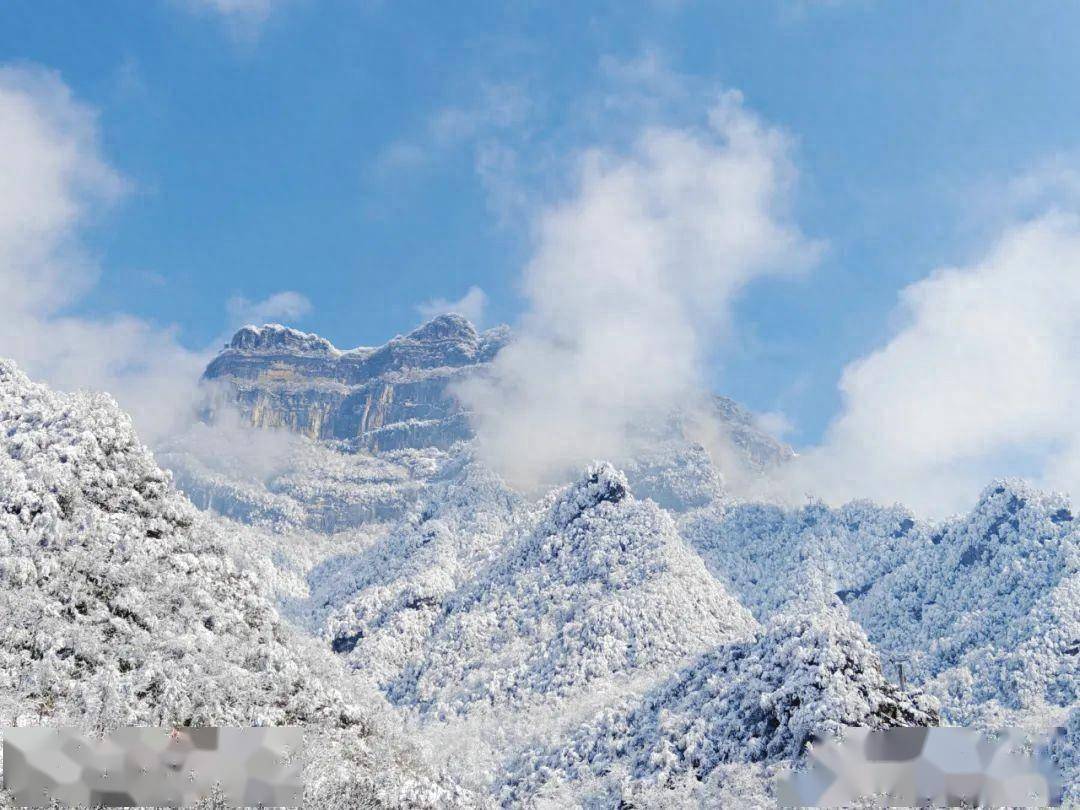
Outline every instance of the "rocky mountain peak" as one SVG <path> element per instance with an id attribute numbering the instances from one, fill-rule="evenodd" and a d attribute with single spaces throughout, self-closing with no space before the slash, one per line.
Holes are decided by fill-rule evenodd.
<path id="1" fill-rule="evenodd" d="M 279 324 L 266 324 L 262 326 L 246 325 L 237 331 L 226 348 L 249 353 L 271 354 L 286 353 L 308 355 L 336 355 L 340 353 L 329 341 L 315 334 L 307 333 Z"/>
<path id="2" fill-rule="evenodd" d="M 380 346 L 340 350 L 323 337 L 277 324 L 242 327 L 206 369 L 204 379 L 226 384 L 219 387 L 251 424 L 261 427 L 283 427 L 315 439 L 348 440 L 358 449 L 378 451 L 430 447 L 445 449 L 472 436 L 472 424 L 460 401 L 452 393 L 456 384 L 470 375 L 482 373 L 513 336 L 507 325 L 480 331 L 464 316 L 449 313 L 438 315 L 409 332 L 395 336 Z M 732 445 L 755 473 L 789 460 L 792 450 L 758 428 L 752 414 L 731 401 L 717 396 L 714 416 L 726 426 Z M 676 437 L 681 442 L 689 435 L 685 415 L 674 414 L 670 424 L 657 426 L 657 433 Z M 643 494 L 671 504 L 670 482 L 656 482 L 641 489 Z"/>
<path id="3" fill-rule="evenodd" d="M 206 369 L 203 379 L 225 383 L 223 389 L 253 426 L 284 427 L 312 438 L 350 440 L 362 449 L 387 450 L 408 447 L 447 447 L 469 435 L 468 419 L 448 390 L 452 383 L 489 362 L 510 337 L 506 326 L 481 332 L 461 315 L 446 314 L 437 316 L 405 335 L 398 335 L 381 346 L 341 351 L 325 338 L 277 324 L 243 327 Z"/>
<path id="4" fill-rule="evenodd" d="M 475 344 L 479 342 L 479 335 L 474 325 L 467 319 L 460 315 L 452 313 L 448 313 L 437 316 L 408 334 L 405 339 L 418 342 L 430 342 L 457 341 Z"/>

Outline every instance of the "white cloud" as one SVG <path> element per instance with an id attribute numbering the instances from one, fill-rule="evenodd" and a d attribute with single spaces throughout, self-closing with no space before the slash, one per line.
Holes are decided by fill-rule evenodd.
<path id="1" fill-rule="evenodd" d="M 522 126 L 532 112 L 532 102 L 521 86 L 511 83 L 482 83 L 477 98 L 470 104 L 441 107 L 428 117 L 421 132 L 413 137 L 392 142 L 376 157 L 375 165 L 382 171 L 412 170 L 421 167 L 445 152 L 464 147 L 482 148 L 498 135 Z"/>
<path id="2" fill-rule="evenodd" d="M 95 114 L 76 102 L 57 75 L 40 69 L 1 67 L 0 72 L 0 184 L 0 270 L 4 275 L 4 308 L 54 311 L 71 302 L 95 283 L 97 270 L 81 253 L 73 229 L 95 206 L 107 207 L 124 192 L 124 181 L 100 158 Z"/>
<path id="3" fill-rule="evenodd" d="M 110 391 L 132 412 L 143 435 L 151 439 L 174 427 L 194 403 L 196 381 L 206 358 L 179 345 L 172 329 L 159 329 L 139 319 L 123 315 L 105 318 L 76 317 L 69 312 L 95 284 L 100 270 L 80 246 L 80 233 L 95 212 L 118 200 L 126 184 L 102 157 L 94 111 L 77 101 L 56 73 L 32 67 L 1 67 L 0 78 L 0 188 L 0 290 L 0 354 L 12 357 L 32 375 L 63 388 L 84 387 Z"/>
<path id="4" fill-rule="evenodd" d="M 795 430 L 795 425 L 785 413 L 778 411 L 771 411 L 755 414 L 755 424 L 761 430 L 781 440 Z"/>
<path id="5" fill-rule="evenodd" d="M 119 200 L 127 184 L 103 157 L 95 112 L 74 98 L 57 73 L 34 67 L 0 67 L 0 189 L 0 307 L 0 355 L 12 357 L 32 376 L 63 389 L 83 388 L 110 392 L 131 413 L 144 440 L 153 443 L 181 428 L 192 418 L 202 396 L 197 382 L 213 351 L 192 351 L 179 344 L 175 327 L 161 328 L 125 313 L 90 318 L 72 312 L 97 282 L 100 269 L 82 247 L 81 238 L 94 214 Z M 228 314 L 234 321 L 300 317 L 310 311 L 310 302 L 297 292 L 285 291 L 255 302 L 237 296 L 228 303 Z M 147 269 L 141 276 L 160 286 L 161 277 Z"/>
<path id="6" fill-rule="evenodd" d="M 838 500 L 862 495 L 889 502 L 899 500 L 931 514 L 941 514 L 967 507 L 992 477 L 1021 473 L 1044 485 L 1080 494 L 1080 412 L 1074 407 L 1080 388 L 1080 319 L 1080 218 L 1056 211 L 1006 229 L 981 259 L 967 266 L 940 269 L 901 292 L 900 308 L 906 324 L 885 346 L 847 366 L 840 383 L 844 404 L 821 446 L 805 453 L 793 470 L 793 485 Z"/>
<path id="7" fill-rule="evenodd" d="M 474 285 L 470 287 L 462 297 L 454 301 L 438 298 L 425 302 L 417 306 L 417 310 L 422 317 L 427 320 L 441 314 L 454 313 L 464 317 L 477 326 L 482 326 L 484 322 L 484 314 L 487 303 L 487 296 L 482 289 Z"/>
<path id="8" fill-rule="evenodd" d="M 597 456 L 619 460 L 635 447 L 636 425 L 664 417 L 673 407 L 691 405 L 700 393 L 704 342 L 725 324 L 730 299 L 754 277 L 806 267 L 818 252 L 788 221 L 786 209 L 795 172 L 789 158 L 789 140 L 745 110 L 740 94 L 728 91 L 710 109 L 707 127 L 646 127 L 628 150 L 592 149 L 581 158 L 575 193 L 542 213 L 536 225 L 537 251 L 525 269 L 522 285 L 529 304 L 514 342 L 496 356 L 490 377 L 467 384 L 458 393 L 476 414 L 480 453 L 515 484 L 527 487 L 555 480 Z"/>
<path id="9" fill-rule="evenodd" d="M 535 102 L 521 85 L 510 82 L 497 83 L 481 82 L 477 96 L 471 103 L 440 108 L 430 115 L 420 133 L 390 143 L 376 156 L 373 165 L 377 172 L 387 175 L 420 170 L 445 160 L 449 154 L 465 155 L 471 161 L 487 197 L 489 208 L 501 225 L 524 212 L 529 200 L 520 183 L 520 154 L 535 112 Z"/>
<path id="10" fill-rule="evenodd" d="M 280 320 L 294 321 L 303 317 L 311 312 L 312 306 L 308 298 L 296 291 L 281 291 L 258 301 L 251 301 L 242 296 L 235 296 L 228 300 L 226 307 L 230 323 L 233 327 L 248 324 L 260 325 Z"/>
<path id="11" fill-rule="evenodd" d="M 429 121 L 428 128 L 430 137 L 436 144 L 455 145 L 491 131 L 510 129 L 524 123 L 531 110 L 531 101 L 520 86 L 508 82 L 482 85 L 479 99 L 472 106 L 460 107 L 446 107 L 436 112 Z"/>

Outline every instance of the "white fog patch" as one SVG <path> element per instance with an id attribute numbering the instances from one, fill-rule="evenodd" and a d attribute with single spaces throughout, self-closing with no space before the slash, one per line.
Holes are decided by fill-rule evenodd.
<path id="1" fill-rule="evenodd" d="M 723 93 L 701 128 L 650 127 L 641 132 L 627 152 L 593 148 L 581 157 L 576 191 L 570 198 L 544 211 L 536 223 L 536 251 L 523 273 L 522 288 L 528 304 L 515 340 L 498 354 L 488 377 L 461 386 L 457 393 L 475 415 L 480 455 L 517 486 L 530 487 L 557 480 L 594 458 L 626 458 L 640 445 L 638 426 L 664 418 L 674 409 L 698 405 L 706 341 L 725 327 L 731 299 L 754 277 L 807 268 L 821 251 L 791 223 L 786 210 L 795 176 L 789 139 L 745 109 L 739 92 Z"/>

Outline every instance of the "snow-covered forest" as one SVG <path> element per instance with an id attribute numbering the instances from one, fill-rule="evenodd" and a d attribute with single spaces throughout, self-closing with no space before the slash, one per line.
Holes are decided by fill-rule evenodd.
<path id="1" fill-rule="evenodd" d="M 53 393 L 4 360 L 0 378 L 0 723 L 80 726 L 301 724 L 309 728 L 306 807 L 771 807 L 774 776 L 800 764 L 810 737 L 838 732 L 842 726 L 964 725 L 1068 728 L 1055 755 L 1068 780 L 1070 801 L 1080 801 L 1080 534 L 1070 502 L 1013 480 L 991 482 L 970 514 L 931 523 L 901 507 L 854 502 L 835 509 L 815 500 L 793 509 L 732 495 L 706 449 L 673 433 L 621 467 L 599 461 L 544 495 L 515 491 L 477 457 L 469 438 L 379 451 L 212 415 L 150 452 L 108 395 Z"/>
<path id="2" fill-rule="evenodd" d="M 304 806 L 316 810 L 626 810 L 776 807 L 781 797 L 876 807 L 954 791 L 967 804 L 1047 796 L 1080 810 L 1080 103 L 1080 3 L 884 3 L 843 0 L 443 3 L 301 0 L 0 1 L 0 731 L 21 726 L 0 758 L 0 810 L 39 794 L 44 802 L 202 801 L 201 810 L 224 810 L 228 796 L 295 802 L 303 770 Z M 179 757 L 122 753 L 108 732 L 134 725 L 154 744 L 215 760 L 238 736 L 256 738 L 244 764 L 202 769 Z M 288 785 L 267 785 L 265 773 L 288 760 Z"/>

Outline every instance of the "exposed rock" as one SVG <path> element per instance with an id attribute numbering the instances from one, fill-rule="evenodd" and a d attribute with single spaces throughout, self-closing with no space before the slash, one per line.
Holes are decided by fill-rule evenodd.
<path id="1" fill-rule="evenodd" d="M 219 383 L 216 408 L 224 401 L 237 404 L 244 418 L 256 427 L 284 428 L 314 439 L 345 440 L 351 449 L 378 452 L 411 448 L 448 448 L 456 442 L 473 437 L 468 414 L 449 392 L 450 385 L 483 371 L 512 335 L 505 325 L 481 332 L 461 316 L 448 314 L 437 317 L 404 336 L 397 336 L 381 347 L 340 350 L 322 337 L 275 324 L 243 327 L 205 370 L 204 380 Z M 701 505 L 711 500 L 718 482 L 711 480 L 707 460 L 702 475 L 681 481 L 670 480 L 671 459 L 695 452 L 686 442 L 693 431 L 688 416 L 674 413 L 668 424 L 643 428 L 643 432 L 656 433 L 655 452 L 627 462 L 632 481 L 646 494 L 675 509 Z M 759 429 L 751 412 L 726 397 L 712 397 L 709 413 L 697 415 L 724 426 L 727 439 L 743 467 L 756 475 L 793 457 L 791 448 Z"/>
<path id="2" fill-rule="evenodd" d="M 224 393 L 253 425 L 260 427 L 282 427 L 315 439 L 347 439 L 358 449 L 378 451 L 412 447 L 446 447 L 470 435 L 466 416 L 446 390 L 450 384 L 486 365 L 508 338 L 509 331 L 504 326 L 479 333 L 464 317 L 442 314 L 405 336 L 397 336 L 381 347 L 341 351 L 324 338 L 278 325 L 244 326 L 206 370 L 204 380 L 225 382 Z"/>

